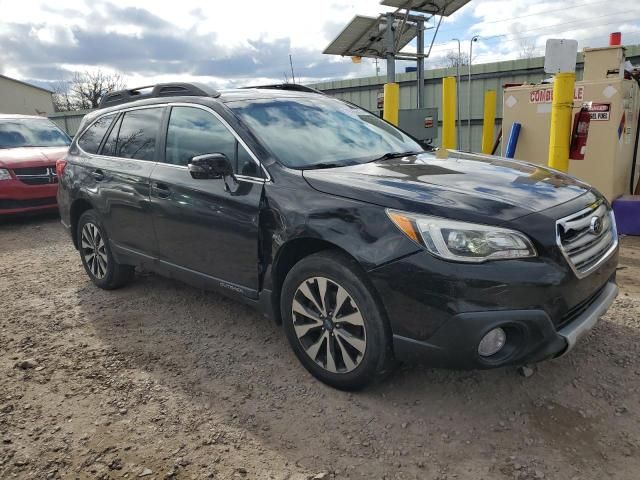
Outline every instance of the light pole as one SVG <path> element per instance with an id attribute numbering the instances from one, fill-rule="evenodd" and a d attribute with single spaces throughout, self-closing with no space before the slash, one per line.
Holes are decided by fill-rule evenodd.
<path id="1" fill-rule="evenodd" d="M 468 107 L 467 112 L 468 116 L 467 121 L 467 136 L 468 140 L 467 147 L 468 151 L 471 152 L 471 137 L 472 139 L 471 130 L 471 86 L 472 64 L 472 57 L 473 43 L 477 41 L 480 36 L 476 35 L 471 38 L 470 43 L 469 55 L 468 68 Z"/>
<path id="2" fill-rule="evenodd" d="M 461 46 L 459 38 L 454 38 L 453 41 L 457 41 L 458 45 L 458 54 L 456 64 L 456 107 L 457 111 L 456 116 L 456 122 L 457 144 L 457 149 L 462 150 L 461 141 L 461 134 L 460 127 L 461 123 L 460 116 L 460 72 L 461 50 Z"/>

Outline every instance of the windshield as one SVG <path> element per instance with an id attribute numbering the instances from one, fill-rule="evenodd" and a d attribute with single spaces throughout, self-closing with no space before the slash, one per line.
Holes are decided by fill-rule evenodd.
<path id="1" fill-rule="evenodd" d="M 70 145 L 70 138 L 50 121 L 46 119 L 28 119 L 6 119 L 0 120 L 0 148 L 33 147 L 43 147 L 66 146 Z"/>
<path id="2" fill-rule="evenodd" d="M 318 168 L 324 166 L 342 166 L 371 161 L 391 152 L 418 152 L 423 150 L 419 144 L 402 132 L 367 111 L 331 98 L 318 95 L 313 97 L 267 99 L 233 102 L 227 104 L 282 163 L 291 168 Z"/>

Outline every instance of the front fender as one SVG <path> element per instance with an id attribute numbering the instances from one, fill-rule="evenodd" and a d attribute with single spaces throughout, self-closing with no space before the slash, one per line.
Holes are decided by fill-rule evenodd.
<path id="1" fill-rule="evenodd" d="M 263 288 L 272 290 L 271 272 L 281 250 L 290 242 L 298 240 L 321 241 L 341 249 L 352 257 L 367 271 L 420 250 L 418 246 L 399 231 L 387 216 L 383 207 L 316 191 L 308 186 L 303 180 L 297 189 L 283 188 L 272 184 L 266 186 L 260 224 L 263 271 Z"/>

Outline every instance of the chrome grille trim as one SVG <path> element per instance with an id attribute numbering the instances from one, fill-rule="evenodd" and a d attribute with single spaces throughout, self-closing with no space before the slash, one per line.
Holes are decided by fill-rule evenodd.
<path id="1" fill-rule="evenodd" d="M 17 179 L 26 184 L 31 185 L 39 185 L 54 184 L 58 182 L 55 164 L 54 166 L 19 168 L 13 169 Z"/>
<path id="2" fill-rule="evenodd" d="M 587 208 L 556 221 L 556 240 L 561 252 L 577 277 L 584 278 L 596 269 L 614 253 L 618 246 L 618 238 L 613 211 L 608 209 L 604 202 L 596 206 Z M 591 222 L 594 217 L 600 218 L 602 225 L 602 231 L 597 234 L 591 231 Z"/>

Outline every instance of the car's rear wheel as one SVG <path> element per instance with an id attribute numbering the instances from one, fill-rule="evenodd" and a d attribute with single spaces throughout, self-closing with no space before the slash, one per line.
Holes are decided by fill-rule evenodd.
<path id="1" fill-rule="evenodd" d="M 340 389 L 355 389 L 363 387 L 388 371 L 392 361 L 389 329 L 384 313 L 371 286 L 357 263 L 339 252 L 328 251 L 312 255 L 300 261 L 291 270 L 284 281 L 281 299 L 281 308 L 285 330 L 289 341 L 295 353 L 307 370 L 323 382 Z"/>
<path id="2" fill-rule="evenodd" d="M 106 231 L 103 226 L 98 216 L 94 210 L 88 210 L 82 214 L 78 222 L 77 229 L 78 246 L 82 262 L 86 272 L 94 284 L 101 288 L 109 290 L 118 288 L 124 285 L 133 277 L 134 267 L 117 263 L 111 251 Z"/>

